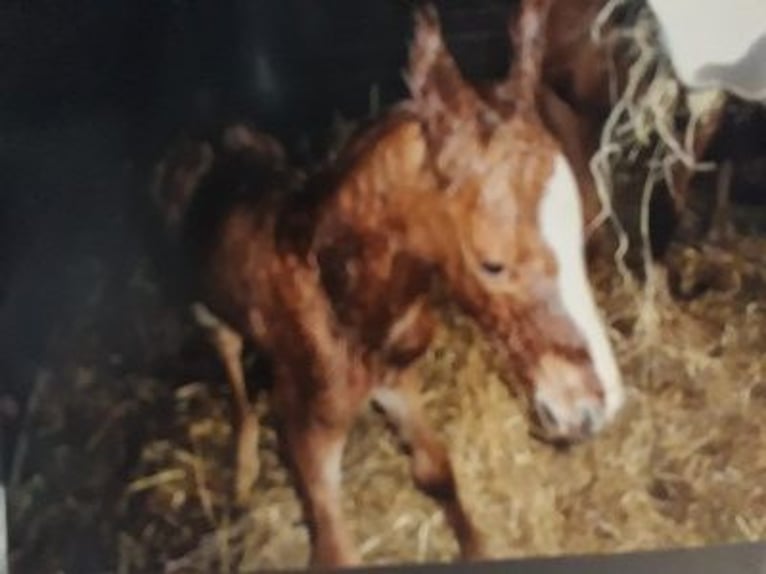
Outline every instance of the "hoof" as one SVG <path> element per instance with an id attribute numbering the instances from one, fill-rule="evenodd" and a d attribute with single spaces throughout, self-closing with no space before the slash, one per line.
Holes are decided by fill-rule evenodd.
<path id="1" fill-rule="evenodd" d="M 310 563 L 311 568 L 327 569 L 328 568 L 350 568 L 362 565 L 361 561 L 357 555 L 352 553 L 338 553 L 340 554 L 325 555 L 321 555 L 312 556 Z"/>
<path id="2" fill-rule="evenodd" d="M 323 569 L 328 568 L 347 568 L 361 565 L 361 560 L 355 550 L 350 548 L 350 544 L 337 542 L 321 543 L 313 548 L 310 561 L 310 567 Z"/>
<path id="3" fill-rule="evenodd" d="M 464 539 L 460 541 L 460 559 L 463 561 L 479 561 L 487 559 L 488 555 L 484 538 L 481 533 L 474 528 L 472 528 L 469 534 Z"/>

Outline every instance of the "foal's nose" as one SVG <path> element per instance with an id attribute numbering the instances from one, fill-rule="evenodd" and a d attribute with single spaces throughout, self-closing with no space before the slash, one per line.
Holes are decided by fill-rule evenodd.
<path id="1" fill-rule="evenodd" d="M 542 432 L 541 438 L 559 442 L 575 442 L 596 434 L 605 426 L 608 417 L 602 383 L 589 364 L 583 364 L 555 355 L 543 356 L 533 381 L 533 412 Z"/>
<path id="2" fill-rule="evenodd" d="M 546 438 L 555 440 L 578 441 L 589 437 L 596 433 L 603 426 L 604 418 L 604 406 L 597 398 L 583 397 L 572 405 L 568 405 L 563 401 L 548 400 L 544 397 L 537 396 L 534 405 L 536 416 Z"/>

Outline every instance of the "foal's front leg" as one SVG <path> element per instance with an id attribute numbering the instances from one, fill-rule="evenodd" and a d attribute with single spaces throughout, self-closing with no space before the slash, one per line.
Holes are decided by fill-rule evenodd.
<path id="1" fill-rule="evenodd" d="M 318 366 L 296 379 L 301 369 L 287 369 L 290 373 L 278 373 L 275 391 L 275 403 L 282 421 L 281 438 L 291 460 L 302 499 L 311 540 L 311 566 L 349 566 L 358 564 L 359 560 L 342 512 L 342 455 L 350 429 L 368 396 L 368 378 L 361 361 L 349 355 L 344 347 L 339 345 L 333 355 L 317 355 Z"/>
<path id="2" fill-rule="evenodd" d="M 293 464 L 299 489 L 303 499 L 311 545 L 310 565 L 326 567 L 351 566 L 360 562 L 342 512 L 342 477 L 341 460 L 350 424 L 338 424 L 323 420 L 316 413 L 308 412 L 305 421 L 293 419 L 285 422 L 283 439 Z"/>
<path id="3" fill-rule="evenodd" d="M 297 295 L 285 302 L 297 306 L 292 319 L 290 344 L 279 345 L 275 363 L 274 405 L 281 420 L 281 439 L 292 465 L 302 500 L 311 540 L 311 566 L 348 566 L 358 564 L 359 560 L 342 513 L 341 470 L 342 455 L 349 431 L 368 396 L 369 378 L 361 358 L 352 351 L 349 344 L 332 326 L 334 318 L 327 302 L 318 290 L 313 290 L 310 278 L 301 284 Z"/>
<path id="4" fill-rule="evenodd" d="M 372 399 L 384 412 L 411 458 L 411 473 L 416 486 L 440 505 L 457 539 L 463 559 L 478 559 L 484 555 L 482 537 L 464 507 L 460 498 L 452 465 L 445 445 L 430 425 L 422 408 L 418 379 L 412 366 L 398 372 L 397 377 L 388 384 L 373 390 Z"/>

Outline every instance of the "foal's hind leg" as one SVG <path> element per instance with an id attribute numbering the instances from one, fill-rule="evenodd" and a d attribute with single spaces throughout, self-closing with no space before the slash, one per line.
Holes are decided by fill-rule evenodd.
<path id="1" fill-rule="evenodd" d="M 422 409 L 418 383 L 412 367 L 402 370 L 393 383 L 373 390 L 373 401 L 382 409 L 394 428 L 411 458 L 411 473 L 417 487 L 436 501 L 444 511 L 448 522 L 457 537 L 463 559 L 477 559 L 482 557 L 484 553 L 481 535 L 466 511 L 460 499 L 452 465 L 446 447 L 429 424 Z"/>
<path id="2" fill-rule="evenodd" d="M 258 475 L 259 463 L 257 451 L 259 431 L 258 421 L 248 398 L 242 362 L 243 339 L 238 333 L 216 318 L 204 306 L 196 305 L 193 310 L 197 322 L 204 327 L 211 342 L 223 364 L 232 393 L 235 418 L 234 424 L 235 442 L 235 496 L 238 504 L 245 504 Z"/>

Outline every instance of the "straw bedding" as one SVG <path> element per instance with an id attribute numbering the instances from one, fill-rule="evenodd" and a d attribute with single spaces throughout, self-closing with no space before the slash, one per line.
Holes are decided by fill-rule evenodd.
<path id="1" fill-rule="evenodd" d="M 624 285 L 608 263 L 593 271 L 600 301 L 609 319 L 629 390 L 629 403 L 619 420 L 604 435 L 567 452 L 557 452 L 530 439 L 521 405 L 496 374 L 491 356 L 470 323 L 448 310 L 437 342 L 420 364 L 431 419 L 450 445 L 464 498 L 487 537 L 492 555 L 500 557 L 619 551 L 766 538 L 766 365 L 762 355 L 766 332 L 766 240 L 742 237 L 732 248 L 678 246 L 671 257 L 668 294 L 662 281 L 652 301 Z M 99 330 L 109 291 L 69 333 L 59 349 L 60 360 L 42 370 L 25 437 L 25 455 L 17 462 L 10 503 L 14 560 L 19 572 L 48 572 L 82 554 L 83 545 L 121 572 L 154 571 L 162 565 L 173 572 L 247 571 L 265 567 L 298 567 L 306 562 L 308 545 L 299 506 L 278 452 L 265 395 L 257 403 L 265 426 L 259 454 L 264 465 L 248 512 L 235 512 L 230 499 L 229 423 L 226 387 L 212 357 L 194 347 L 190 353 L 203 359 L 165 375 L 149 374 L 151 368 L 130 368 L 130 352 L 119 355 L 112 346 L 143 333 L 147 346 L 135 345 L 136 355 L 171 356 L 182 329 L 162 309 L 156 291 L 143 279 L 124 286 L 135 300 L 120 312 L 127 332 L 118 337 Z M 345 458 L 345 509 L 365 560 L 372 563 L 450 560 L 457 548 L 435 504 L 413 489 L 406 460 L 377 414 L 369 412 L 354 430 Z"/>

